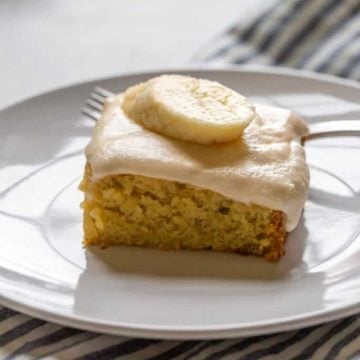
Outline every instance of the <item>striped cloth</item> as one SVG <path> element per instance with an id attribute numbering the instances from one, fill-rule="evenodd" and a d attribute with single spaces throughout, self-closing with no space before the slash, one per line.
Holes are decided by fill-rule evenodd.
<path id="1" fill-rule="evenodd" d="M 132 339 L 93 333 L 60 326 L 23 315 L 9 309 L 0 307 L 0 359 L 112 359 L 116 358 L 129 359 L 262 359 L 360 359 L 360 316 L 354 316 L 322 325 L 284 333 L 239 339 L 206 341 L 168 341 Z M 205 61 L 218 64 L 240 64 L 245 63 L 288 66 L 329 73 L 360 80 L 360 0 L 282 0 L 249 23 L 234 26 L 203 49 L 195 57 L 195 61 Z"/>
<path id="2" fill-rule="evenodd" d="M 256 19 L 251 21 L 245 25 L 237 24 L 199 51 L 192 59 L 197 62 L 209 62 L 213 64 L 242 64 L 249 63 L 259 65 L 294 67 L 314 71 L 327 73 L 360 81 L 360 0 L 280 0 L 277 5 L 268 9 Z"/>
<path id="3" fill-rule="evenodd" d="M 360 316 L 354 316 L 338 321 L 294 331 L 277 334 L 227 340 L 197 341 L 167 341 L 125 338 L 98 334 L 60 326 L 41 320 L 28 317 L 6 308 L 0 308 L 0 359 L 4 360 L 17 359 L 73 359 L 90 360 L 115 359 L 138 360 L 147 359 L 158 360 L 175 359 L 179 360 L 192 359 L 206 360 L 229 359 L 240 359 L 247 360 L 264 359 L 301 360 L 315 359 L 328 360 L 339 359 L 343 360 L 360 358 Z"/>

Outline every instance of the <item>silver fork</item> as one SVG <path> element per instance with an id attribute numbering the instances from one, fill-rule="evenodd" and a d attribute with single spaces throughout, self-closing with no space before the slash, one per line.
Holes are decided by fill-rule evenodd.
<path id="1" fill-rule="evenodd" d="M 302 142 L 317 138 L 329 136 L 351 136 L 360 135 L 360 120 L 337 120 L 333 121 L 327 121 L 311 124 L 309 124 L 309 133 L 302 138 Z M 111 97 L 115 95 L 114 93 L 100 87 L 95 87 L 87 99 L 84 107 L 82 110 L 83 113 L 96 121 L 100 118 L 104 102 L 107 97 Z"/>

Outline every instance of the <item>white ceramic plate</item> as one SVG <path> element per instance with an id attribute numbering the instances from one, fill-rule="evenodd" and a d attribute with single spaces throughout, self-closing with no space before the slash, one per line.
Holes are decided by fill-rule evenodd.
<path id="1" fill-rule="evenodd" d="M 360 137 L 324 139 L 310 142 L 305 146 L 311 171 L 310 193 L 301 222 L 288 239 L 286 256 L 276 265 L 257 258 L 228 254 L 201 252 L 164 252 L 145 249 L 123 248 L 84 250 L 81 245 L 82 236 L 80 202 L 82 197 L 77 187 L 81 178 L 84 164 L 83 149 L 89 139 L 94 122 L 80 115 L 80 108 L 91 89 L 97 84 L 113 91 L 118 91 L 158 74 L 147 73 L 119 77 L 73 86 L 30 99 L 0 112 L 0 300 L 2 304 L 37 317 L 74 327 L 108 333 L 144 337 L 182 339 L 218 338 L 256 335 L 293 329 L 328 321 L 360 311 Z M 217 80 L 256 100 L 292 108 L 312 122 L 334 119 L 360 119 L 360 87 L 354 83 L 287 70 L 244 70 L 176 70 L 192 75 Z"/>

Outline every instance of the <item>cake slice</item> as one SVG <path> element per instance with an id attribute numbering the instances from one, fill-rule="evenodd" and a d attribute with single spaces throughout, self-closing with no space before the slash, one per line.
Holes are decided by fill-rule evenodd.
<path id="1" fill-rule="evenodd" d="M 307 131 L 306 124 L 289 110 L 262 105 L 245 103 L 246 110 L 235 108 L 232 126 L 239 130 L 237 136 L 229 142 L 228 122 L 214 138 L 214 124 L 206 124 L 208 115 L 201 111 L 189 112 L 189 105 L 172 114 L 175 118 L 169 120 L 169 112 L 159 110 L 159 98 L 153 96 L 153 89 L 148 86 L 138 86 L 107 101 L 100 119 L 96 125 L 92 138 L 86 149 L 87 163 L 83 180 L 80 187 L 86 196 L 82 205 L 84 212 L 84 244 L 105 247 L 112 245 L 132 245 L 164 249 L 214 250 L 257 255 L 276 262 L 284 253 L 286 233 L 294 229 L 298 223 L 307 194 L 309 182 L 309 173 L 300 139 Z M 161 124 L 170 125 L 177 121 L 178 132 L 172 130 L 161 133 Z M 197 121 L 195 135 L 191 135 L 191 121 Z M 210 110 L 209 114 L 215 114 L 220 108 L 215 104 Z M 214 102 L 219 101 L 224 106 L 223 98 L 216 93 Z M 183 118 L 187 121 L 184 131 L 180 131 Z M 150 80 L 154 82 L 164 81 L 164 76 Z M 203 129 L 198 144 L 196 134 Z M 238 104 L 235 96 L 231 110 Z M 149 119 L 155 124 L 155 128 L 149 127 Z M 204 106 L 198 100 L 193 106 Z M 222 134 L 226 134 L 226 139 L 220 143 Z M 179 101 L 171 103 L 176 107 Z"/>

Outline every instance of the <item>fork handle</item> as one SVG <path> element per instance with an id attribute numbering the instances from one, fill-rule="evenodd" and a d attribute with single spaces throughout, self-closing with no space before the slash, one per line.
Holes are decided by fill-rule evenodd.
<path id="1" fill-rule="evenodd" d="M 341 120 L 337 121 L 328 121 L 311 124 L 309 126 L 310 131 L 307 135 L 303 136 L 302 140 L 303 142 L 309 140 L 316 138 L 332 136 L 360 136 L 360 120 Z"/>

